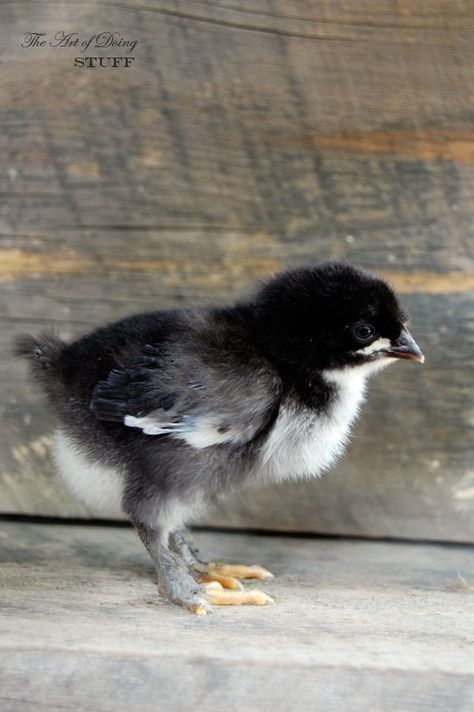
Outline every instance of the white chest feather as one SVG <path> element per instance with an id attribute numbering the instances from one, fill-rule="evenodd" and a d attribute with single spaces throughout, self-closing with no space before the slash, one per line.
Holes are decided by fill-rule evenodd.
<path id="1" fill-rule="evenodd" d="M 336 387 L 336 393 L 324 414 L 316 413 L 309 409 L 305 409 L 289 401 L 282 404 L 278 417 L 262 450 L 261 459 L 265 479 L 277 480 L 317 476 L 330 467 L 343 453 L 348 440 L 351 426 L 357 415 L 365 393 L 365 374 L 352 371 L 347 373 L 325 374 L 328 381 L 332 381 Z"/>
<path id="2" fill-rule="evenodd" d="M 57 468 L 69 489 L 78 499 L 101 515 L 119 516 L 122 512 L 121 503 L 124 479 L 123 474 L 116 469 L 100 465 L 89 460 L 61 430 L 56 430 L 53 442 L 53 453 Z"/>

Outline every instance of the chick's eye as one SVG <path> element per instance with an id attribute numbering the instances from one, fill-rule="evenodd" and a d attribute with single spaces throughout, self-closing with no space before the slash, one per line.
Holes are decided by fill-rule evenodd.
<path id="1" fill-rule="evenodd" d="M 361 323 L 363 324 L 358 324 L 354 327 L 353 331 L 355 338 L 361 342 L 365 342 L 369 340 L 374 336 L 375 332 L 375 328 L 371 325 L 366 323 Z"/>

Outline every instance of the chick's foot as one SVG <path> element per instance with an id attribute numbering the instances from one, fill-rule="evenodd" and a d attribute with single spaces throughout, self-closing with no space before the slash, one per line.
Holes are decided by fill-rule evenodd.
<path id="1" fill-rule="evenodd" d="M 187 565 L 198 582 L 207 583 L 214 581 L 220 583 L 223 588 L 233 590 L 242 590 L 242 585 L 238 579 L 266 579 L 273 578 L 273 574 L 262 566 L 256 565 L 227 564 L 219 562 L 209 562 L 203 561 L 199 558 L 197 549 L 191 545 L 184 535 L 184 530 L 175 530 L 170 535 L 169 540 L 172 550 L 178 554 Z"/>
<path id="2" fill-rule="evenodd" d="M 235 564 L 210 563 L 198 562 L 192 568 L 193 573 L 197 581 L 201 583 L 208 583 L 217 582 L 225 589 L 242 591 L 243 587 L 239 579 L 264 579 L 273 578 L 273 574 L 262 567 L 257 565 L 248 566 Z"/>

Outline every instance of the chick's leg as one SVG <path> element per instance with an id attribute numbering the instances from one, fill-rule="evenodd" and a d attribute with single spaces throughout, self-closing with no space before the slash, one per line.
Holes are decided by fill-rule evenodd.
<path id="1" fill-rule="evenodd" d="M 205 589 L 189 574 L 185 562 L 168 548 L 162 531 L 148 527 L 139 522 L 134 522 L 138 535 L 148 551 L 155 565 L 159 592 L 164 598 L 178 605 L 187 608 L 198 615 L 205 615 L 213 610 L 208 602 Z"/>
<path id="2" fill-rule="evenodd" d="M 184 536 L 184 530 L 175 530 L 170 535 L 169 540 L 171 548 L 182 557 L 198 581 L 204 584 L 207 593 L 213 603 L 220 605 L 240 605 L 244 603 L 253 603 L 259 605 L 272 602 L 271 598 L 259 591 L 244 591 L 239 579 L 265 579 L 274 577 L 271 573 L 262 567 L 257 565 L 248 566 L 235 564 L 224 564 L 213 562 L 203 562 L 198 557 L 198 550 L 194 548 Z M 222 589 L 231 589 L 228 592 Z"/>

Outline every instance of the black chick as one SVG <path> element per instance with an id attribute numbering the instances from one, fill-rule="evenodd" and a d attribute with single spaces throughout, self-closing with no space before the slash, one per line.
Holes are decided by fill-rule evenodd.
<path id="1" fill-rule="evenodd" d="M 189 519 L 202 511 L 222 493 L 252 483 L 320 475 L 340 457 L 364 396 L 367 377 L 399 358 L 423 361 L 423 355 L 405 326 L 406 318 L 394 293 L 386 283 L 343 263 L 320 263 L 287 271 L 271 279 L 249 300 L 230 307 L 191 308 L 136 315 L 97 330 L 69 345 L 51 336 L 20 338 L 18 353 L 29 358 L 61 421 L 55 437 L 55 456 L 60 471 L 76 495 L 92 507 L 120 507 L 133 522 L 156 567 L 159 590 L 164 597 L 201 615 L 211 610 L 210 603 L 268 603 L 271 599 L 261 592 L 243 591 L 237 578 L 263 578 L 272 575 L 260 567 L 204 564 L 183 537 L 182 529 Z"/>

